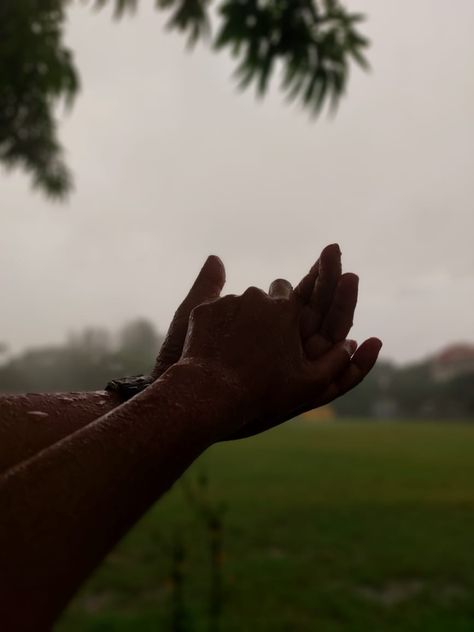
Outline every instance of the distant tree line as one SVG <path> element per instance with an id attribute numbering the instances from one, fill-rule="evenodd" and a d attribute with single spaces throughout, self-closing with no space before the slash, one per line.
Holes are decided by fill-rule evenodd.
<path id="1" fill-rule="evenodd" d="M 359 387 L 333 403 L 335 410 L 339 416 L 353 416 L 382 418 L 427 419 L 474 418 L 474 371 L 463 372 L 444 380 L 437 379 L 433 371 L 432 363 L 429 359 L 424 361 L 405 365 L 399 367 L 389 362 L 379 362 L 371 373 Z"/>
<path id="2" fill-rule="evenodd" d="M 5 361 L 0 367 L 0 393 L 8 393 L 101 390 L 110 379 L 129 375 L 150 373 L 163 338 L 152 323 L 145 319 L 137 319 L 127 323 L 118 333 L 113 333 L 104 328 L 90 327 L 68 337 L 63 344 L 32 348 L 10 358 L 4 353 Z M 389 362 L 379 362 L 373 371 L 359 387 L 334 403 L 333 407 L 337 415 L 345 417 L 404 418 L 474 418 L 474 371 L 465 371 L 441 380 L 437 378 L 430 360 L 399 367 Z"/>
<path id="3" fill-rule="evenodd" d="M 128 323 L 115 335 L 103 328 L 89 327 L 79 333 L 70 335 L 63 344 L 33 348 L 11 358 L 0 367 L 0 392 L 7 393 L 100 390 L 113 378 L 151 372 L 162 338 L 152 323 L 144 319 L 138 319 Z"/>

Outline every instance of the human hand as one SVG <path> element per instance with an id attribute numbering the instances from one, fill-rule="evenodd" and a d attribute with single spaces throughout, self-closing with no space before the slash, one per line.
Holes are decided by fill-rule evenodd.
<path id="1" fill-rule="evenodd" d="M 201 366 L 214 375 L 216 387 L 212 397 L 230 398 L 227 424 L 217 430 L 217 439 L 246 436 L 260 432 L 297 415 L 332 401 L 358 384 L 371 369 L 377 358 L 381 345 L 378 339 L 369 339 L 356 351 L 357 345 L 353 341 L 339 340 L 350 329 L 357 293 L 357 277 L 353 275 L 341 275 L 337 270 L 337 258 L 334 246 L 323 251 L 315 274 L 315 266 L 294 291 L 286 280 L 278 280 L 273 283 L 268 294 L 256 288 L 250 288 L 241 296 L 228 296 L 200 305 L 192 311 L 181 362 Z"/>
<path id="2" fill-rule="evenodd" d="M 336 243 L 325 248 L 315 264 L 294 290 L 302 300 L 304 307 L 301 320 L 301 334 L 305 344 L 305 349 L 309 357 L 314 359 L 323 351 L 327 350 L 333 342 L 344 340 L 350 328 L 350 307 L 357 302 L 357 276 L 349 274 L 343 275 L 341 280 L 341 270 L 340 249 Z M 184 343 L 192 310 L 200 304 L 218 298 L 225 284 L 225 268 L 218 256 L 210 255 L 205 262 L 186 297 L 176 311 L 156 360 L 151 376 L 157 380 L 167 369 L 181 358 Z M 339 295 L 330 318 L 323 322 L 325 313 L 332 301 L 336 287 Z M 344 314 L 339 306 L 344 303 Z"/>
<path id="3" fill-rule="evenodd" d="M 352 328 L 355 309 L 357 304 L 359 277 L 351 272 L 342 274 L 341 253 L 338 244 L 332 244 L 324 248 L 319 258 L 307 274 L 293 290 L 291 285 L 286 279 L 279 279 L 270 284 L 269 295 L 274 297 L 294 295 L 302 305 L 300 321 L 300 332 L 304 353 L 309 360 L 315 360 L 319 358 L 337 343 L 344 341 Z M 366 341 L 356 350 L 346 371 L 328 389 L 318 406 L 327 404 L 353 389 L 363 380 L 373 367 L 377 359 L 382 344 L 376 337 Z M 235 439 L 254 435 L 270 427 L 268 419 L 257 418 L 242 431 L 230 438 Z M 288 419 L 282 419 L 280 423 Z"/>

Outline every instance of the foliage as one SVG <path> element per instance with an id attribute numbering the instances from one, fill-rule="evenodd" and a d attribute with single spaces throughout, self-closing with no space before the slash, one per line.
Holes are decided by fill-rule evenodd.
<path id="1" fill-rule="evenodd" d="M 79 87 L 79 83 L 71 52 L 62 42 L 65 14 L 64 3 L 59 0 L 2 0 L 0 7 L 0 162 L 9 167 L 21 166 L 33 175 L 33 185 L 53 196 L 62 195 L 71 188 L 71 175 L 63 160 L 62 150 L 58 142 L 54 109 L 62 98 L 70 105 Z"/>
<path id="2" fill-rule="evenodd" d="M 417 418 L 436 418 L 441 419 L 474 417 L 474 399 L 472 386 L 474 379 L 472 371 L 457 375 L 448 380 L 440 382 L 434 378 L 430 360 L 398 367 L 386 362 L 379 362 L 374 369 L 360 386 L 332 404 L 338 416 L 389 417 L 397 416 Z"/>
<path id="3" fill-rule="evenodd" d="M 314 114 L 318 114 L 328 100 L 334 108 L 346 89 L 351 60 L 367 68 L 364 51 L 369 42 L 358 30 L 358 24 L 364 17 L 350 12 L 337 0 L 216 0 L 215 9 L 218 16 L 218 26 L 215 33 L 211 33 L 211 11 L 215 10 L 210 0 L 156 0 L 157 8 L 170 12 L 169 28 L 183 32 L 191 46 L 201 39 L 208 39 L 215 50 L 229 50 L 237 61 L 236 73 L 241 89 L 254 84 L 260 96 L 267 91 L 272 74 L 278 64 L 282 66 L 282 89 L 290 99 L 296 99 Z M 32 173 L 34 185 L 53 197 L 63 196 L 71 190 L 72 182 L 57 136 L 57 127 L 54 113 L 61 99 L 70 105 L 79 89 L 78 73 L 74 65 L 72 52 L 62 43 L 67 0 L 3 0 L 0 6 L 0 161 L 9 167 L 20 166 Z M 91 4 L 99 8 L 114 3 L 117 18 L 137 8 L 138 0 L 91 0 Z"/>
<path id="4" fill-rule="evenodd" d="M 78 334 L 74 334 L 62 345 L 35 348 L 27 351 L 9 361 L 0 367 L 0 392 L 18 393 L 27 392 L 47 392 L 93 390 L 103 389 L 110 379 L 143 373 L 150 374 L 162 339 L 151 323 L 143 319 L 138 319 L 129 323 L 115 336 L 106 330 L 99 328 L 88 328 Z"/>

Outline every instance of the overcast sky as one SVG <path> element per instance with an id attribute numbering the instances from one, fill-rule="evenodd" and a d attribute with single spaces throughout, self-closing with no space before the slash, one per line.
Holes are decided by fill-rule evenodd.
<path id="1" fill-rule="evenodd" d="M 139 314 L 151 318 L 162 331 L 208 253 L 220 254 L 228 270 L 227 292 L 239 292 L 251 284 L 267 288 L 271 279 L 282 276 L 297 282 L 327 243 L 340 242 L 345 268 L 361 276 L 360 300 L 354 335 L 357 339 L 376 334 L 384 340 L 384 356 L 403 361 L 421 357 L 454 340 L 474 341 L 474 1 L 347 0 L 355 9 L 363 9 L 369 17 L 365 30 L 373 42 L 370 52 L 371 74 L 354 71 L 348 93 L 336 117 L 312 122 L 305 113 L 286 105 L 278 92 L 258 103 L 251 94 L 238 94 L 231 79 L 232 64 L 225 56 L 212 54 L 202 47 L 189 55 L 181 38 L 162 30 L 163 19 L 144 2 L 137 16 L 115 24 L 106 12 L 96 14 L 84 7 L 71 11 L 67 40 L 76 53 L 84 90 L 60 130 L 76 180 L 76 191 L 66 205 L 55 205 L 30 190 L 26 175 L 0 173 L 0 284 L 3 294 L 0 336 L 16 350 L 32 344 L 61 341 L 68 332 L 89 325 L 117 326 Z"/>

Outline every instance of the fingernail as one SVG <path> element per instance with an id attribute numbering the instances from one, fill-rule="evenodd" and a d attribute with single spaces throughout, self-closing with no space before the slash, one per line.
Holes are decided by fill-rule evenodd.
<path id="1" fill-rule="evenodd" d="M 343 347 L 346 352 L 351 356 L 354 354 L 358 346 L 356 341 L 348 339 L 343 342 Z"/>
<path id="2" fill-rule="evenodd" d="M 203 265 L 203 269 L 218 270 L 218 271 L 223 270 L 224 266 L 222 261 L 218 256 L 214 255 L 209 255 Z"/>
<path id="3" fill-rule="evenodd" d="M 216 255 L 209 255 L 206 260 L 204 264 L 208 264 L 212 262 L 216 262 L 220 264 L 222 264 L 222 260 Z"/>

